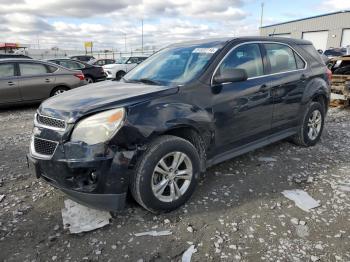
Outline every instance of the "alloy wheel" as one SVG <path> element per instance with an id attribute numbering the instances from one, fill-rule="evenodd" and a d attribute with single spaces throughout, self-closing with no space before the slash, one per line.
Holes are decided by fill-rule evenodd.
<path id="1" fill-rule="evenodd" d="M 93 79 L 89 77 L 88 77 L 84 79 L 86 80 L 85 81 L 89 84 L 93 83 Z"/>
<path id="2" fill-rule="evenodd" d="M 54 96 L 57 95 L 58 95 L 66 91 L 67 90 L 59 89 L 54 92 Z"/>
<path id="3" fill-rule="evenodd" d="M 189 157 L 185 153 L 179 152 L 171 152 L 163 157 L 157 164 L 154 170 L 151 181 L 152 185 L 152 190 L 155 197 L 159 200 L 163 202 L 171 202 L 175 201 L 185 194 L 190 186 L 193 175 L 192 163 Z"/>
<path id="4" fill-rule="evenodd" d="M 308 131 L 307 129 L 308 136 L 310 140 L 315 140 L 318 136 L 321 130 L 322 124 L 322 115 L 320 111 L 318 110 L 314 110 L 310 116 L 308 122 Z"/>

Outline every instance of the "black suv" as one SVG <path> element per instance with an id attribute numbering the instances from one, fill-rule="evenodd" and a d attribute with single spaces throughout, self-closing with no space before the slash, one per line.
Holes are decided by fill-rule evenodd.
<path id="1" fill-rule="evenodd" d="M 76 70 L 80 70 L 84 73 L 85 80 L 88 84 L 100 81 L 102 81 L 106 80 L 106 75 L 102 67 L 97 65 L 93 65 L 83 62 L 70 59 L 63 58 L 61 59 L 51 59 L 47 60 L 47 61 L 60 65 L 69 69 Z"/>
<path id="2" fill-rule="evenodd" d="M 170 211 L 177 208 L 188 200 L 194 191 L 201 173 L 213 165 L 285 138 L 290 138 L 300 146 L 314 146 L 320 139 L 329 102 L 330 92 L 329 85 L 331 74 L 310 42 L 304 40 L 257 37 L 243 37 L 231 39 L 208 40 L 171 45 L 156 53 L 126 75 L 120 82 L 110 81 L 72 90 L 47 100 L 41 104 L 34 119 L 35 125 L 28 157 L 30 165 L 35 174 L 61 190 L 75 200 L 101 209 L 116 210 L 123 208 L 128 190 L 140 205 L 153 212 Z"/>

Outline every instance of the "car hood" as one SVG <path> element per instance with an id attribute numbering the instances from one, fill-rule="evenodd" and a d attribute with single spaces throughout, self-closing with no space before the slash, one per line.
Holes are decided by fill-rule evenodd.
<path id="1" fill-rule="evenodd" d="M 43 115 L 64 120 L 69 123 L 73 123 L 83 116 L 105 110 L 122 107 L 149 100 L 156 97 L 174 94 L 178 91 L 178 87 L 170 87 L 153 85 L 149 85 L 138 83 L 128 83 L 113 81 L 104 81 L 104 82 L 83 86 L 63 93 L 44 101 L 39 107 L 38 112 Z"/>

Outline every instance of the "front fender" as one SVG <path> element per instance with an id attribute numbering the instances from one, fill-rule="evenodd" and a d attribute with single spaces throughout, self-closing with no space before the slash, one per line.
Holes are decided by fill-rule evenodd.
<path id="1" fill-rule="evenodd" d="M 118 133 L 116 140 L 116 143 L 121 144 L 127 147 L 131 147 L 145 144 L 154 138 L 162 134 L 175 128 L 184 127 L 189 127 L 197 131 L 201 136 L 206 145 L 209 145 L 214 131 L 214 125 L 213 116 L 210 112 L 195 105 L 174 101 L 173 102 L 171 97 L 157 101 L 150 101 L 141 103 L 128 108 L 128 115 L 125 123 L 122 129 Z"/>

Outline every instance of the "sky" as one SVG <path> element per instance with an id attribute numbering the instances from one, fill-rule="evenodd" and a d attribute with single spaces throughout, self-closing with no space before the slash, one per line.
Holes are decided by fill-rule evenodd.
<path id="1" fill-rule="evenodd" d="M 98 0 L 0 0 L 0 42 L 15 42 L 29 45 L 33 48 L 48 48 L 57 47 L 61 49 L 83 49 L 84 41 L 93 41 L 95 50 L 125 50 L 125 41 L 127 51 L 141 49 L 142 21 L 143 19 L 144 43 L 144 48 L 158 48 L 176 42 L 205 38 L 225 37 L 245 35 L 257 35 L 260 24 L 261 5 L 264 1 L 264 10 L 263 25 L 267 25 L 341 10 L 350 10 L 350 0 L 295 0 L 289 1 L 273 0 L 256 1 L 252 0 Z"/>

